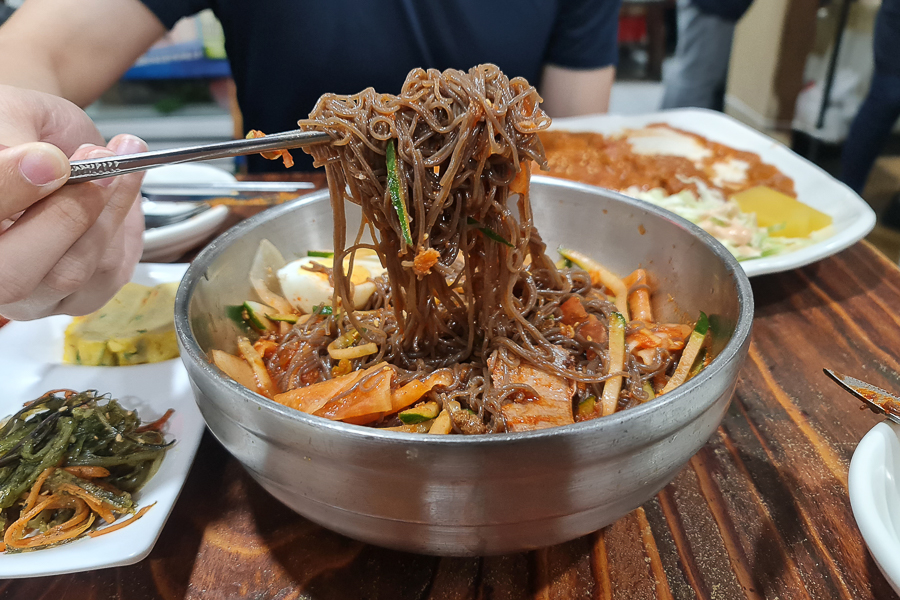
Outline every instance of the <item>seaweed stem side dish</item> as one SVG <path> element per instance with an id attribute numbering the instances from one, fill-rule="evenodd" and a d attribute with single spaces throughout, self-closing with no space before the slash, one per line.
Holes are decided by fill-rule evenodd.
<path id="1" fill-rule="evenodd" d="M 156 472 L 173 441 L 167 441 L 161 431 L 173 411 L 150 423 L 142 423 L 136 412 L 122 407 L 117 400 L 93 391 L 53 390 L 24 406 L 21 410 L 4 420 L 0 429 L 0 531 L 4 532 L 0 550 L 12 553 L 54 546 L 87 536 L 96 537 L 120 528 L 143 516 L 152 505 L 137 510 L 132 495 L 140 490 Z M 124 515 L 133 515 L 129 520 L 120 520 Z M 101 528 L 101 519 L 108 527 Z"/>

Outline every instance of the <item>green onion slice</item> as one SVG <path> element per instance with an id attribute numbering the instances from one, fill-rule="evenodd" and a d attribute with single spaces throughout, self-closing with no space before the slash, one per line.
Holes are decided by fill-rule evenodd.
<path id="1" fill-rule="evenodd" d="M 471 217 L 468 217 L 466 222 L 470 225 L 477 226 L 479 231 L 491 240 L 504 244 L 509 247 L 514 247 L 513 244 L 491 229 L 485 226 L 481 226 L 480 222 Z"/>

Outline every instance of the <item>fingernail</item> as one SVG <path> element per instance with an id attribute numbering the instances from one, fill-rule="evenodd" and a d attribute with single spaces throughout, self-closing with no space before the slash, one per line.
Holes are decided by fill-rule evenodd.
<path id="1" fill-rule="evenodd" d="M 124 135 L 109 146 L 118 156 L 138 153 L 147 151 L 147 146 L 145 142 L 139 138 L 131 135 Z"/>
<path id="2" fill-rule="evenodd" d="M 91 159 L 106 158 L 116 155 L 109 149 L 105 148 L 98 148 L 88 153 L 87 158 Z M 116 179 L 113 177 L 106 177 L 108 178 L 97 179 L 90 182 L 101 187 L 107 187 L 113 184 Z"/>
<path id="3" fill-rule="evenodd" d="M 69 166 L 62 152 L 46 144 L 29 144 L 30 148 L 26 148 L 24 156 L 19 160 L 19 168 L 23 177 L 35 186 L 44 186 L 60 180 L 68 174 Z"/>

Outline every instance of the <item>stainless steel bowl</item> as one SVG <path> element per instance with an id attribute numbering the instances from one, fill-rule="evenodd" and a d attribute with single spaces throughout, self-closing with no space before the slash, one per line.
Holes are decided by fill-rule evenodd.
<path id="1" fill-rule="evenodd" d="M 715 431 L 728 406 L 740 365 L 748 349 L 753 310 L 752 292 L 746 275 L 731 255 L 704 231 L 651 205 L 590 186 L 536 176 L 532 187 L 535 221 L 550 249 L 563 245 L 584 251 L 622 275 L 641 265 L 649 271 L 658 286 L 654 307 L 661 320 L 691 322 L 702 309 L 712 318 L 716 357 L 710 366 L 686 384 L 659 399 L 612 416 L 570 426 L 525 433 L 476 436 L 426 436 L 383 431 L 325 420 L 281 406 L 238 385 L 209 363 L 207 352 L 215 347 L 233 352 L 238 331 L 225 309 L 253 297 L 247 275 L 259 240 L 270 239 L 289 260 L 309 250 L 332 248 L 332 216 L 327 194 L 317 193 L 257 215 L 230 230 L 207 247 L 190 266 L 178 292 L 175 311 L 177 335 L 199 407 L 211 431 L 265 489 L 294 510 L 325 527 L 363 541 L 404 550 L 439 555 L 480 555 L 512 552 L 558 543 L 599 529 L 644 503 L 660 490 Z"/>

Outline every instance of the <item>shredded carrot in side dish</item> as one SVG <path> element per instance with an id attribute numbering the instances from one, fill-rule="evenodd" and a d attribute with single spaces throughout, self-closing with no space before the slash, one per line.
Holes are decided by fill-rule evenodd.
<path id="1" fill-rule="evenodd" d="M 141 433 L 148 431 L 160 431 L 163 426 L 174 413 L 174 409 L 168 409 L 164 415 L 159 419 L 155 421 L 137 428 L 134 432 Z"/>
<path id="2" fill-rule="evenodd" d="M 24 506 L 22 510 L 24 512 L 30 511 L 34 506 L 37 500 L 41 488 L 46 480 L 52 473 L 54 469 L 53 467 L 49 467 L 42 472 L 39 476 L 31 490 L 27 498 Z"/>
<path id="3" fill-rule="evenodd" d="M 100 530 L 89 533 L 89 537 L 98 537 L 122 528 L 141 518 L 150 509 L 157 503 L 153 503 L 140 509 L 134 516 L 127 520 L 115 524 Z"/>
<path id="4" fill-rule="evenodd" d="M 92 391 L 54 390 L 29 403 L 0 424 L 0 552 L 14 553 L 45 548 L 118 530 L 144 515 L 154 504 L 138 509 L 132 497 L 155 472 L 172 442 L 167 442 L 161 431 L 173 413 L 171 409 L 158 419 L 143 425 L 134 410 L 125 410 L 115 400 Z"/>
<path id="5" fill-rule="evenodd" d="M 60 492 L 67 493 L 75 497 L 82 499 L 92 510 L 98 514 L 108 523 L 113 523 L 116 519 L 111 508 L 98 498 L 92 496 L 82 489 L 72 484 L 62 484 L 59 488 Z"/>

